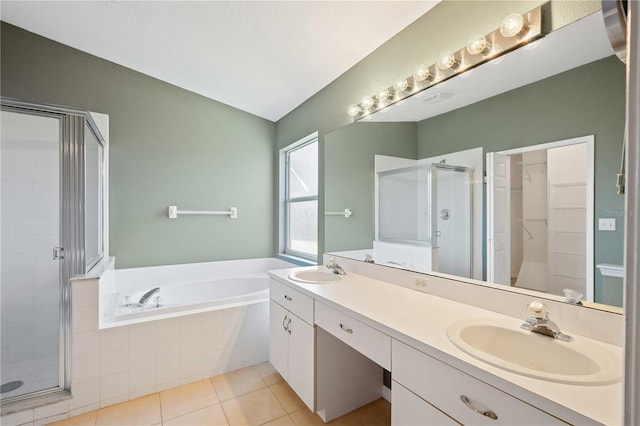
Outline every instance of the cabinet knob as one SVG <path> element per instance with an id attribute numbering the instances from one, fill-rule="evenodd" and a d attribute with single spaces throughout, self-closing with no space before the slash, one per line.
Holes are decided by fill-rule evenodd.
<path id="1" fill-rule="evenodd" d="M 286 332 L 287 330 L 287 325 L 285 324 L 288 318 L 288 317 L 289 316 L 285 315 L 283 320 L 282 325 L 285 330 Z"/>
<path id="2" fill-rule="evenodd" d="M 288 322 L 286 329 L 289 334 L 291 334 L 292 333 L 291 328 L 291 323 L 292 321 L 290 317 Z"/>
<path id="3" fill-rule="evenodd" d="M 292 301 L 292 297 L 288 296 L 289 295 L 284 295 L 284 298 L 288 301 Z"/>
<path id="4" fill-rule="evenodd" d="M 460 395 L 460 400 L 470 409 L 479 414 L 489 418 L 493 420 L 495 420 L 498 418 L 496 414 L 492 411 L 488 410 L 485 411 L 478 408 L 473 405 L 469 399 L 469 398 L 464 395 Z"/>

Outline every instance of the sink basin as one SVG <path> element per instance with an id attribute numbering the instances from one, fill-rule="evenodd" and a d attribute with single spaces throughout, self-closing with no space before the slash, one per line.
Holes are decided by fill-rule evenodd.
<path id="1" fill-rule="evenodd" d="M 304 283 L 321 284 L 331 284 L 336 283 L 342 280 L 342 276 L 333 273 L 328 271 L 320 270 L 305 270 L 301 271 L 293 272 L 289 275 L 289 279 L 300 282 Z"/>
<path id="2" fill-rule="evenodd" d="M 620 357 L 611 351 L 594 341 L 577 336 L 570 342 L 566 342 L 536 333 L 521 329 L 517 321 L 501 320 L 474 320 L 454 323 L 447 330 L 447 336 L 453 344 L 471 356 L 500 368 L 522 375 L 554 382 L 583 385 L 601 385 L 617 383 L 621 380 L 621 372 L 622 366 Z"/>

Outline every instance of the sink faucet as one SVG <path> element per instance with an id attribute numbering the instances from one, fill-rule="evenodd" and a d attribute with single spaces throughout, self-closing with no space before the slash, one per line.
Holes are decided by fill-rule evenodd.
<path id="1" fill-rule="evenodd" d="M 552 321 L 549 318 L 546 305 L 538 301 L 533 301 L 528 305 L 528 309 L 532 314 L 521 326 L 523 329 L 549 336 L 566 342 L 573 340 L 573 338 L 561 332 L 558 326 Z"/>
<path id="2" fill-rule="evenodd" d="M 336 259 L 332 257 L 331 259 L 330 257 L 330 261 L 326 266 L 329 270 L 335 274 L 342 275 L 346 275 L 346 273 L 342 268 L 335 260 Z"/>
<path id="3" fill-rule="evenodd" d="M 160 287 L 157 287 L 152 289 L 147 292 L 140 298 L 138 302 L 138 306 L 145 306 L 152 296 L 160 291 Z"/>

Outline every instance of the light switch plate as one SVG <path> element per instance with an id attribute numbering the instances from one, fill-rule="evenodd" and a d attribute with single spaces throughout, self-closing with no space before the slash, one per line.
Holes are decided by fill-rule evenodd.
<path id="1" fill-rule="evenodd" d="M 599 228 L 597 228 L 601 231 L 615 231 L 616 229 L 616 219 L 614 218 L 599 218 Z"/>

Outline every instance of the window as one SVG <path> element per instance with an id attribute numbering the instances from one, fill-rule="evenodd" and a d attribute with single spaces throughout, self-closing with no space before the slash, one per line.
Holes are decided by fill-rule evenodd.
<path id="1" fill-rule="evenodd" d="M 283 238 L 284 253 L 290 255 L 316 261 L 317 257 L 318 223 L 318 148 L 317 133 L 284 149 L 282 153 L 284 168 L 282 176 L 284 180 L 283 214 L 284 214 Z"/>

